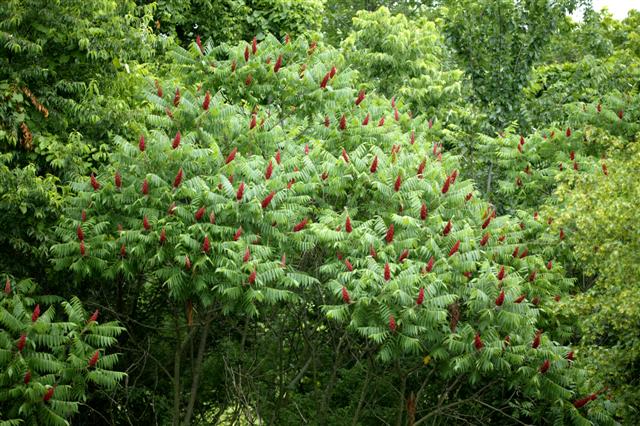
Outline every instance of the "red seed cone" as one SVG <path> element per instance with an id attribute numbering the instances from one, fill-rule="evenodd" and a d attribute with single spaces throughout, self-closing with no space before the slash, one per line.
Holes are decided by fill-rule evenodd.
<path id="1" fill-rule="evenodd" d="M 598 395 L 594 394 L 592 394 L 584 398 L 576 400 L 573 404 L 575 408 L 579 409 L 580 408 L 581 408 L 587 404 L 591 401 L 596 399 Z"/>
<path id="2" fill-rule="evenodd" d="M 415 142 L 415 132 L 413 129 L 410 134 L 410 143 L 412 146 Z"/>
<path id="3" fill-rule="evenodd" d="M 496 307 L 497 306 L 502 306 L 504 302 L 505 298 L 505 293 L 503 289 L 502 289 L 499 294 L 495 300 Z"/>
<path id="4" fill-rule="evenodd" d="M 20 337 L 17 344 L 17 348 L 19 352 L 22 352 L 26 344 L 26 340 L 27 338 L 26 334 L 22 333 Z"/>
<path id="5" fill-rule="evenodd" d="M 553 266 L 553 264 L 551 260 L 547 263 L 547 265 L 546 266 L 548 270 L 551 270 Z"/>
<path id="6" fill-rule="evenodd" d="M 31 379 L 31 373 L 32 372 L 28 371 L 25 373 L 24 380 L 24 384 L 27 385 L 28 385 Z"/>
<path id="7" fill-rule="evenodd" d="M 521 259 L 526 257 L 528 254 L 528 248 L 525 248 L 523 252 L 521 253 L 519 257 L 521 258 Z"/>
<path id="8" fill-rule="evenodd" d="M 541 374 L 545 374 L 550 368 L 550 362 L 547 358 L 540 367 L 539 370 Z"/>
<path id="9" fill-rule="evenodd" d="M 325 115 L 324 122 L 324 126 L 328 128 L 330 125 L 330 119 L 328 115 Z"/>
<path id="10" fill-rule="evenodd" d="M 88 367 L 90 368 L 95 366 L 99 358 L 99 350 L 96 350 L 92 357 L 90 359 L 88 363 Z"/>
<path id="11" fill-rule="evenodd" d="M 141 191 L 143 195 L 148 195 L 149 193 L 149 183 L 147 179 L 144 179 L 142 186 L 142 187 Z"/>
<path id="12" fill-rule="evenodd" d="M 568 352 L 565 358 L 570 361 L 574 361 L 574 351 L 570 351 L 569 354 Z"/>
<path id="13" fill-rule="evenodd" d="M 422 305 L 425 296 L 423 295 L 425 294 L 424 289 L 422 286 L 419 291 L 418 298 L 417 296 L 416 303 L 418 306 Z"/>
<path id="14" fill-rule="evenodd" d="M 175 107 L 179 107 L 178 106 L 180 102 L 181 96 L 179 88 L 176 88 L 176 91 L 174 97 L 173 103 Z"/>
<path id="15" fill-rule="evenodd" d="M 402 178 L 400 174 L 399 174 L 394 184 L 394 188 L 395 192 L 398 192 L 400 190 L 402 182 Z"/>
<path id="16" fill-rule="evenodd" d="M 345 221 L 345 230 L 347 233 L 351 233 L 352 231 L 352 227 L 351 220 L 349 216 L 348 215 Z"/>
<path id="17" fill-rule="evenodd" d="M 265 179 L 268 180 L 271 178 L 273 171 L 273 165 L 272 160 L 270 160 L 267 166 L 265 173 Z"/>
<path id="18" fill-rule="evenodd" d="M 210 242 L 208 236 L 205 236 L 203 242 L 202 247 L 202 251 L 206 254 L 208 254 L 210 251 L 211 247 Z"/>
<path id="19" fill-rule="evenodd" d="M 5 286 L 4 291 L 6 295 L 9 295 L 11 292 L 11 282 L 9 278 L 7 277 L 5 282 Z"/>
<path id="20" fill-rule="evenodd" d="M 304 149 L 305 155 L 308 155 L 310 150 L 309 145 L 307 144 L 305 144 L 305 148 Z"/>
<path id="21" fill-rule="evenodd" d="M 563 229 L 561 227 L 559 234 L 560 241 L 561 240 L 563 240 L 565 236 Z"/>
<path id="22" fill-rule="evenodd" d="M 141 135 L 139 139 L 139 144 L 138 146 L 140 151 L 143 152 L 145 151 L 146 147 L 146 145 L 144 135 Z"/>
<path id="23" fill-rule="evenodd" d="M 395 332 L 397 327 L 396 321 L 394 316 L 391 314 L 389 318 L 389 328 L 391 332 Z"/>
<path id="24" fill-rule="evenodd" d="M 485 221 L 484 221 L 482 225 L 482 229 L 486 229 L 489 225 L 491 222 L 493 218 L 493 215 L 489 215 Z"/>
<path id="25" fill-rule="evenodd" d="M 155 80 L 155 86 L 157 90 L 157 96 L 161 98 L 163 97 L 163 90 L 158 80 Z"/>
<path id="26" fill-rule="evenodd" d="M 177 149 L 179 147 L 181 140 L 181 134 L 179 130 L 178 130 L 175 137 L 174 138 L 172 143 L 172 147 L 173 149 Z"/>
<path id="27" fill-rule="evenodd" d="M 409 254 L 409 250 L 408 249 L 404 249 L 400 255 L 398 259 L 398 263 L 401 263 L 408 258 Z"/>
<path id="28" fill-rule="evenodd" d="M 392 243 L 394 236 L 394 225 L 395 224 L 391 223 L 386 234 L 386 235 L 385 239 L 388 244 Z"/>
<path id="29" fill-rule="evenodd" d="M 120 189 L 122 185 L 122 180 L 121 175 L 119 171 L 116 171 L 114 178 L 114 182 L 117 189 Z"/>
<path id="30" fill-rule="evenodd" d="M 433 268 L 435 259 L 434 256 L 431 256 L 426 267 L 426 272 L 431 272 Z"/>
<path id="31" fill-rule="evenodd" d="M 482 238 L 480 242 L 481 247 L 482 246 L 485 246 L 489 240 L 490 236 L 490 233 L 487 232 Z"/>
<path id="32" fill-rule="evenodd" d="M 571 128 L 568 127 L 566 130 L 566 136 L 567 138 L 571 137 L 572 131 L 571 132 Z M 552 136 L 553 138 L 553 134 L 552 132 Z"/>
<path id="33" fill-rule="evenodd" d="M 83 230 L 81 226 L 78 226 L 77 229 L 77 234 L 78 240 L 83 241 L 84 239 L 84 234 Z"/>
<path id="34" fill-rule="evenodd" d="M 532 343 L 532 347 L 533 349 L 537 349 L 540 345 L 541 341 L 541 336 L 542 332 L 541 330 L 537 330 L 534 339 Z"/>
<path id="35" fill-rule="evenodd" d="M 451 185 L 452 184 L 454 184 L 457 178 L 458 174 L 457 168 L 456 170 L 454 170 L 450 176 Z"/>
<path id="36" fill-rule="evenodd" d="M 477 351 L 480 351 L 484 346 L 479 333 L 476 333 L 475 337 L 474 338 L 474 346 Z"/>
<path id="37" fill-rule="evenodd" d="M 85 246 L 84 241 L 80 241 L 80 246 L 79 244 L 80 250 L 80 252 L 81 256 L 85 256 L 86 252 L 86 250 Z"/>
<path id="38" fill-rule="evenodd" d="M 536 279 L 537 273 L 536 271 L 532 271 L 529 276 L 529 281 L 532 282 Z"/>
<path id="39" fill-rule="evenodd" d="M 622 109 L 618 111 L 618 116 L 620 120 L 622 120 L 624 116 L 624 109 L 623 111 Z"/>
<path id="40" fill-rule="evenodd" d="M 235 159 L 235 157 L 238 151 L 238 148 L 236 147 L 232 149 L 232 150 L 227 157 L 225 161 L 225 164 L 228 164 Z"/>
<path id="41" fill-rule="evenodd" d="M 421 220 L 426 220 L 427 218 L 428 213 L 426 203 L 423 202 L 421 206 L 420 215 Z"/>
<path id="42" fill-rule="evenodd" d="M 452 247 L 449 253 L 449 257 L 453 256 L 458 250 L 460 246 L 461 240 L 457 240 L 457 241 Z"/>
<path id="43" fill-rule="evenodd" d="M 346 258 L 344 262 L 346 267 L 349 272 L 353 271 L 353 267 L 349 260 L 347 259 Z"/>
<path id="44" fill-rule="evenodd" d="M 48 402 L 52 397 L 54 393 L 55 389 L 55 385 L 54 387 L 50 387 L 48 388 L 43 396 L 43 400 L 44 402 Z"/>
<path id="45" fill-rule="evenodd" d="M 388 262 L 384 264 L 384 279 L 385 281 L 389 281 L 391 278 L 390 266 Z"/>
<path id="46" fill-rule="evenodd" d="M 514 300 L 514 303 L 518 304 L 522 302 L 526 297 L 526 294 L 524 294 L 518 297 L 518 298 Z"/>
<path id="47" fill-rule="evenodd" d="M 363 120 L 362 122 L 362 126 L 367 126 L 369 122 L 370 118 L 370 114 L 368 112 L 367 114 Z"/>
<path id="48" fill-rule="evenodd" d="M 357 97 L 355 101 L 355 105 L 358 106 L 364 100 L 366 95 L 364 90 L 360 90 Z"/>
<path id="49" fill-rule="evenodd" d="M 515 258 L 518 256 L 519 251 L 519 247 L 516 246 L 512 254 L 512 257 Z"/>
<path id="50" fill-rule="evenodd" d="M 181 183 L 183 176 L 183 170 L 184 169 L 180 168 L 176 175 L 176 176 L 174 180 L 173 185 L 174 188 L 178 188 Z"/>
<path id="51" fill-rule="evenodd" d="M 195 214 L 195 220 L 197 221 L 201 220 L 205 213 L 205 207 L 203 206 L 198 209 Z"/>
<path id="52" fill-rule="evenodd" d="M 151 229 L 151 226 L 149 221 L 146 215 L 145 217 L 144 215 L 143 220 L 143 228 L 148 231 L 149 230 Z"/>
<path id="53" fill-rule="evenodd" d="M 447 236 L 450 232 L 452 228 L 452 223 L 450 219 L 443 229 L 442 234 L 444 235 L 442 236 Z"/>
<path id="54" fill-rule="evenodd" d="M 126 256 L 126 247 L 124 243 L 121 246 L 120 250 L 120 254 L 121 258 L 127 257 Z"/>
<path id="55" fill-rule="evenodd" d="M 349 157 L 345 149 L 343 147 L 342 149 L 342 154 L 341 154 L 343 158 L 346 163 L 349 163 L 350 161 Z"/>
<path id="56" fill-rule="evenodd" d="M 32 322 L 33 322 L 37 321 L 39 317 L 41 312 L 39 303 L 35 307 L 31 318 Z"/>
<path id="57" fill-rule="evenodd" d="M 244 182 L 241 182 L 239 186 L 237 191 L 236 196 L 237 201 L 241 201 L 242 200 L 245 188 L 245 186 Z"/>
<path id="58" fill-rule="evenodd" d="M 250 249 L 251 248 L 247 247 L 244 254 L 243 259 L 243 263 L 247 263 L 250 259 L 251 254 L 250 253 Z"/>
<path id="59" fill-rule="evenodd" d="M 204 54 L 204 49 L 202 44 L 201 39 L 199 35 L 197 35 L 196 38 L 195 42 L 199 49 L 202 54 Z"/>
<path id="60" fill-rule="evenodd" d="M 602 170 L 604 174 L 604 175 L 608 176 L 608 169 L 606 164 L 604 163 L 602 163 Z"/>
<path id="61" fill-rule="evenodd" d="M 254 36 L 252 40 L 252 54 L 254 54 L 254 56 L 257 52 L 257 38 Z"/>
<path id="62" fill-rule="evenodd" d="M 346 116 L 343 114 L 340 119 L 339 124 L 339 129 L 341 130 L 345 130 L 346 128 Z"/>
<path id="63" fill-rule="evenodd" d="M 92 173 L 90 177 L 91 185 L 93 187 L 94 191 L 97 191 L 100 187 L 101 186 L 100 184 L 97 180 L 94 174 Z"/>
<path id="64" fill-rule="evenodd" d="M 378 159 L 377 155 L 375 155 L 370 167 L 370 171 L 371 173 L 375 173 L 377 169 L 378 165 Z"/>
<path id="65" fill-rule="evenodd" d="M 243 228 L 241 227 L 239 227 L 233 237 L 234 241 L 238 241 L 241 236 L 243 232 Z"/>
<path id="66" fill-rule="evenodd" d="M 250 274 L 248 280 L 249 284 L 254 284 L 256 280 L 257 274 L 256 270 L 254 269 Z"/>
<path id="67" fill-rule="evenodd" d="M 210 105 L 211 96 L 209 91 L 206 91 L 202 106 L 203 110 L 208 110 Z"/>
<path id="68" fill-rule="evenodd" d="M 270 193 L 262 200 L 261 205 L 263 209 L 266 209 L 271 202 L 275 194 L 275 191 L 273 191 Z"/>
<path id="69" fill-rule="evenodd" d="M 87 216 L 86 211 L 84 210 L 82 210 L 81 215 L 81 220 L 82 222 L 86 222 Z"/>
<path id="70" fill-rule="evenodd" d="M 297 232 L 301 231 L 305 227 L 308 222 L 308 219 L 306 218 L 294 226 L 293 231 L 293 232 Z"/>
<path id="71" fill-rule="evenodd" d="M 378 127 L 382 127 L 384 124 L 385 120 L 385 116 L 383 115 L 380 119 L 378 123 Z"/>
<path id="72" fill-rule="evenodd" d="M 191 268 L 191 263 L 190 259 L 188 255 L 185 255 L 185 268 L 186 270 L 190 270 Z"/>
<path id="73" fill-rule="evenodd" d="M 329 74 L 331 79 L 332 78 L 336 75 L 337 69 L 335 66 L 332 66 L 332 67 Z"/>
<path id="74" fill-rule="evenodd" d="M 247 63 L 249 61 L 249 57 L 250 51 L 249 53 L 249 48 L 247 45 L 245 48 L 244 54 L 244 58 Z"/>
<path id="75" fill-rule="evenodd" d="M 426 159 L 423 159 L 419 166 L 417 170 L 417 175 L 420 180 L 423 176 L 423 174 L 426 164 Z"/>
<path id="76" fill-rule="evenodd" d="M 277 59 L 274 66 L 273 71 L 274 69 L 274 73 L 278 73 L 282 65 L 282 61 L 283 59 L 282 54 L 280 54 Z"/>
<path id="77" fill-rule="evenodd" d="M 255 114 L 252 114 L 252 116 L 250 120 L 249 129 L 251 130 L 255 128 L 257 124 L 257 118 Z"/>
<path id="78" fill-rule="evenodd" d="M 505 270 L 504 266 L 501 266 L 501 268 L 498 274 L 497 273 L 497 278 L 500 282 L 501 281 L 504 279 L 505 275 Z"/>
<path id="79" fill-rule="evenodd" d="M 279 149 L 276 153 L 275 158 L 277 164 L 280 165 L 281 161 L 281 153 Z"/>
<path id="80" fill-rule="evenodd" d="M 344 303 L 349 304 L 350 302 L 350 297 L 346 287 L 343 286 L 342 289 L 342 298 L 344 302 Z"/>
<path id="81" fill-rule="evenodd" d="M 330 72 L 327 72 L 327 73 L 322 80 L 320 84 L 320 88 L 323 89 L 325 89 L 329 80 L 330 76 Z"/>
<path id="82" fill-rule="evenodd" d="M 446 194 L 449 190 L 451 182 L 451 180 L 450 176 L 448 176 L 444 183 L 442 188 L 441 190 L 442 194 Z"/>
<path id="83" fill-rule="evenodd" d="M 88 323 L 97 321 L 97 320 L 99 316 L 99 309 L 96 309 L 91 316 L 88 321 Z"/>

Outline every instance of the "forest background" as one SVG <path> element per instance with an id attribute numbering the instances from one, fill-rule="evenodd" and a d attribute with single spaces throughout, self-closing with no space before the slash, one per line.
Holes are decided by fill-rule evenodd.
<path id="1" fill-rule="evenodd" d="M 640 123 L 640 13 L 632 11 L 621 21 L 584 0 L 223 0 L 94 0 L 7 0 L 0 5 L 0 377 L 0 425 L 43 424 L 363 424 L 634 424 L 640 405 L 640 178 Z"/>

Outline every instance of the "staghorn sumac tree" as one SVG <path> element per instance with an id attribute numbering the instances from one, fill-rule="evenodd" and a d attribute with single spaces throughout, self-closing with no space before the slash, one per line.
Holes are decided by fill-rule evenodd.
<path id="1" fill-rule="evenodd" d="M 78 412 L 79 406 L 90 398 L 89 391 L 98 386 L 108 389 L 115 387 L 126 374 L 114 370 L 119 355 L 106 352 L 116 343 L 118 336 L 123 330 L 117 322 L 102 322 L 99 310 L 87 312 L 79 299 L 74 297 L 67 301 L 59 297 L 39 294 L 36 284 L 30 280 L 17 280 L 8 276 L 3 276 L 3 290 L 0 294 L 0 424 L 25 424 L 68 425 L 70 417 Z"/>
<path id="2" fill-rule="evenodd" d="M 282 366 L 281 359 L 301 343 L 313 347 L 303 329 L 336 332 L 335 356 L 313 370 L 327 368 L 332 371 L 324 391 L 299 389 L 317 397 L 317 404 L 301 417 L 317 412 L 322 425 L 329 409 L 339 412 L 332 397 L 346 353 L 359 353 L 373 375 L 378 367 L 399 380 L 399 398 L 384 413 L 385 419 L 447 419 L 444 401 L 434 393 L 438 386 L 466 393 L 463 403 L 482 411 L 482 403 L 533 421 L 553 412 L 556 417 L 586 421 L 570 401 L 583 394 L 584 371 L 565 358 L 570 348 L 559 345 L 540 330 L 539 318 L 571 285 L 560 264 L 548 270 L 542 249 L 528 246 L 518 220 L 500 215 L 478 196 L 472 182 L 461 177 L 459 159 L 427 141 L 431 128 L 427 117 L 411 116 L 402 105 L 371 92 L 362 99 L 355 75 L 338 51 L 300 38 L 282 42 L 270 36 L 263 41 L 201 50 L 197 44 L 173 50 L 175 79 L 150 82 L 146 97 L 149 107 L 143 141 L 117 138 L 109 163 L 73 185 L 76 193 L 57 231 L 60 241 L 53 249 L 56 267 L 103 282 L 102 291 L 113 297 L 114 310 L 132 315 L 146 303 L 162 324 L 159 333 L 170 336 L 175 345 L 170 359 L 174 425 L 215 416 L 198 395 L 208 368 L 219 356 L 233 372 L 237 361 L 214 351 L 219 323 L 238 331 L 239 351 L 251 350 L 261 360 L 260 336 L 275 334 L 280 342 L 279 359 L 263 361 L 276 364 L 277 373 L 263 395 L 233 386 L 235 418 L 281 423 L 288 390 L 311 378 L 310 364 L 322 362 L 314 357 L 293 371 Z M 297 313 L 308 321 L 298 325 L 301 334 L 279 338 L 282 331 L 272 326 Z M 355 424 L 368 410 L 361 396 L 352 419 Z M 517 403 L 500 395 L 511 388 L 522 400 Z M 599 403 L 592 403 L 590 412 L 607 419 Z M 410 397 L 416 409 L 408 413 L 404 407 Z"/>

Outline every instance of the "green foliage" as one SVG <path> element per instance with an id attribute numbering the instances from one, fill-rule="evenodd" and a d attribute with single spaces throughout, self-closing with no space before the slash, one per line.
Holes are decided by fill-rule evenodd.
<path id="1" fill-rule="evenodd" d="M 635 208 L 640 196 L 637 183 L 637 172 L 640 166 L 640 153 L 636 143 L 613 153 L 607 161 L 608 175 L 600 173 L 582 175 L 572 183 L 559 186 L 557 198 L 563 199 L 562 208 L 556 211 L 559 223 L 571 230 L 571 242 L 576 261 L 581 267 L 591 284 L 587 292 L 578 296 L 574 310 L 583 318 L 581 322 L 582 346 L 581 356 L 588 360 L 588 367 L 598 379 L 608 384 L 614 389 L 613 396 L 620 404 L 621 410 L 620 415 L 627 419 L 636 418 L 639 407 L 637 401 L 640 394 L 637 382 L 640 354 L 639 329 L 640 301 L 638 297 L 639 269 L 638 224 Z"/>
<path id="2" fill-rule="evenodd" d="M 553 2 L 543 1 L 530 1 L 524 2 L 509 0 L 457 0 L 444 2 L 446 7 L 443 11 L 446 33 L 450 42 L 455 48 L 459 58 L 472 82 L 476 100 L 488 113 L 488 118 L 498 131 L 503 130 L 511 121 L 521 119 L 521 92 L 527 85 L 532 67 L 540 57 L 567 11 L 571 12 L 580 1 L 574 0 L 566 0 Z"/>
<path id="3" fill-rule="evenodd" d="M 387 8 L 382 7 L 374 12 L 360 11 L 353 19 L 353 30 L 341 45 L 345 58 L 351 66 L 358 70 L 364 87 L 370 90 L 375 89 L 388 98 L 394 97 L 403 99 L 413 111 L 431 117 L 438 113 L 443 116 L 451 109 L 450 104 L 460 103 L 462 71 L 458 70 L 450 71 L 446 69 L 450 56 L 445 47 L 435 23 L 424 18 L 409 20 L 403 14 L 392 15 Z"/>
<path id="4" fill-rule="evenodd" d="M 0 235 L 0 269 L 18 275 L 32 273 L 39 271 L 46 258 L 49 241 L 48 228 L 54 224 L 63 201 L 63 197 L 57 191 L 57 179 L 51 175 L 44 178 L 37 176 L 35 167 L 31 165 L 21 168 L 16 167 L 10 168 L 12 154 L 1 154 L 0 159 L 0 226 L 3 231 Z"/>
<path id="5" fill-rule="evenodd" d="M 203 1 L 162 0 L 155 2 L 145 1 L 141 3 L 155 4 L 156 28 L 163 33 L 176 34 L 179 40 L 186 44 L 194 40 L 197 35 L 214 46 L 226 42 L 235 42 L 255 36 L 262 40 L 269 32 L 282 40 L 286 35 L 295 36 L 303 35 L 319 31 L 324 10 L 324 0 L 207 0 Z"/>
<path id="6" fill-rule="evenodd" d="M 127 121 L 124 111 L 130 109 L 122 101 L 127 90 L 113 82 L 118 73 L 127 74 L 136 62 L 150 59 L 153 53 L 154 38 L 144 23 L 150 19 L 150 8 L 137 8 L 132 1 L 114 2 L 103 0 L 88 3 L 83 1 L 45 2 L 38 0 L 12 0 L 5 3 L 0 11 L 0 94 L 11 101 L 0 108 L 0 143 L 4 150 L 17 148 L 21 155 L 15 159 L 21 163 L 32 162 L 49 170 L 69 167 L 71 174 L 79 159 L 97 161 L 105 158 L 95 154 L 100 144 L 105 141 L 109 131 L 119 128 Z M 76 145 L 76 150 L 69 152 L 68 144 Z"/>
<path id="7" fill-rule="evenodd" d="M 87 400 L 89 388 L 96 386 L 112 389 L 124 377 L 124 373 L 113 370 L 118 358 L 117 354 L 108 354 L 104 351 L 115 344 L 118 336 L 123 330 L 116 322 L 95 321 L 84 309 L 80 300 L 73 297 L 68 302 L 58 297 L 39 295 L 36 285 L 30 280 L 16 281 L 6 275 L 6 285 L 0 296 L 0 404 L 0 420 L 6 424 L 24 424 L 65 425 L 73 414 L 77 413 L 79 404 Z"/>
<path id="8" fill-rule="evenodd" d="M 528 246 L 529 255 L 512 256 L 515 247 L 528 243 L 518 222 L 505 215 L 491 219 L 493 210 L 478 197 L 471 180 L 456 179 L 459 159 L 447 153 L 434 154 L 429 144 L 422 143 L 431 130 L 426 117 L 411 118 L 401 104 L 390 110 L 389 101 L 372 93 L 356 106 L 355 72 L 341 67 L 345 60 L 332 48 L 311 49 L 304 38 L 284 44 L 268 36 L 245 61 L 244 54 L 252 49 L 245 44 L 202 51 L 197 46 L 173 51 L 182 82 L 159 82 L 146 93 L 154 112 L 148 116 L 144 150 L 138 141 L 119 139 L 107 165 L 72 186 L 77 191 L 57 232 L 61 242 L 52 248 L 57 268 L 71 271 L 78 277 L 100 277 L 132 288 L 154 286 L 173 302 L 187 303 L 187 321 L 190 326 L 194 312 L 208 324 L 207 309 L 218 305 L 222 315 L 261 316 L 260 305 L 296 301 L 295 291 L 319 290 L 327 317 L 344 325 L 352 337 L 374 346 L 377 360 L 388 364 L 427 352 L 439 364 L 434 377 L 440 381 L 464 375 L 473 385 L 498 380 L 537 404 L 525 414 L 533 419 L 543 416 L 547 408 L 568 402 L 582 381 L 582 370 L 563 358 L 569 350 L 545 337 L 537 350 L 531 344 L 541 313 L 572 286 L 560 266 L 547 271 L 543 248 Z M 545 359 L 554 364 L 548 375 L 538 372 Z M 269 205 L 262 205 L 269 192 L 275 194 Z M 416 302 L 420 289 L 425 289 L 424 301 Z M 277 69 L 273 59 L 282 56 L 282 67 Z M 477 334 L 485 347 L 473 347 Z M 574 409 L 557 415 L 579 416 Z M 495 277 L 504 266 L 507 278 Z M 513 302 L 520 295 L 526 295 L 526 302 Z M 184 172 L 181 182 L 175 181 L 180 169 Z M 368 113 L 373 122 L 361 124 Z M 274 175 L 265 177 L 270 163 Z M 442 230 L 451 221 L 451 231 Z"/>

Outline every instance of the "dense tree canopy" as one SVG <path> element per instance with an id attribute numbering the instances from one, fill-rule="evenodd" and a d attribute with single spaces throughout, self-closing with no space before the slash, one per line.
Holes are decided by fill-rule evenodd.
<path id="1" fill-rule="evenodd" d="M 14 0 L 0 6 L 0 150 L 0 424 L 364 424 L 630 424 L 638 413 L 638 269 L 637 218 L 639 154 L 638 12 L 621 21 L 587 8 L 581 23 L 567 16 L 581 1 L 343 2 L 266 0 L 200 1 L 52 2 Z"/>

